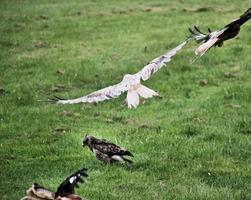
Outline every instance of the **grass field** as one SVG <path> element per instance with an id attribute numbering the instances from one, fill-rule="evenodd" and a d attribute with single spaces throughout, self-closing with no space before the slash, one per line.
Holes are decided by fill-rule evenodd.
<path id="1" fill-rule="evenodd" d="M 135 73 L 151 60 L 182 42 L 188 34 L 188 28 L 198 23 L 203 30 L 209 27 L 216 30 L 240 15 L 250 6 L 250 0 L 209 0 L 205 2 L 197 0 L 180 1 L 160 0 L 148 0 L 66 1 L 0 0 L 0 7 L 0 131 L 1 142 L 0 155 L 0 199 L 20 199 L 34 181 L 55 190 L 63 179 L 82 166 L 89 169 L 89 178 L 76 192 L 91 200 L 148 199 L 251 199 L 251 70 L 250 66 L 251 60 L 251 21 L 245 24 L 237 38 L 225 43 L 224 48 L 214 48 L 195 63 L 191 63 L 196 45 L 193 41 L 166 66 L 143 84 L 161 93 L 161 98 L 153 98 L 146 101 L 136 109 L 129 110 L 124 103 L 125 95 L 113 100 L 96 104 L 54 105 L 38 101 L 54 95 L 70 98 L 78 97 L 96 90 L 119 82 L 125 73 Z M 107 166 L 96 160 L 89 150 L 82 147 L 82 138 L 86 133 L 115 142 L 134 153 L 134 164 L 130 166 L 111 165 Z"/>

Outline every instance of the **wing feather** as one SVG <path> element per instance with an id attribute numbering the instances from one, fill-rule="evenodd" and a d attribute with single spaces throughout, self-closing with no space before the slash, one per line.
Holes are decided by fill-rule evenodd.
<path id="1" fill-rule="evenodd" d="M 120 95 L 125 92 L 129 89 L 129 82 L 123 80 L 123 81 L 115 85 L 110 86 L 99 90 L 91 93 L 85 96 L 79 97 L 80 98 L 71 99 L 67 100 L 55 99 L 56 103 L 61 104 L 66 104 L 83 103 L 88 102 L 86 103 L 98 102 L 108 100 L 113 98 L 117 98 Z"/>
<path id="2" fill-rule="evenodd" d="M 137 73 L 134 75 L 145 81 L 146 80 L 147 80 L 155 73 L 164 66 L 165 66 L 166 63 L 170 62 L 172 57 L 178 53 L 187 43 L 187 41 L 185 41 L 173 49 L 169 51 L 165 54 L 154 59 L 147 65 L 141 70 Z"/>

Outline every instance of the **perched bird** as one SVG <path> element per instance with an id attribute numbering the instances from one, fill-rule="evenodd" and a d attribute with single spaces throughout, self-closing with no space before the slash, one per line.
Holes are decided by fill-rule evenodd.
<path id="1" fill-rule="evenodd" d="M 248 9 L 248 10 L 237 19 L 234 20 L 230 23 L 225 26 L 221 29 L 213 32 L 208 28 L 208 33 L 206 34 L 200 31 L 198 27 L 194 26 L 194 30 L 193 30 L 189 28 L 190 34 L 191 32 L 191 37 L 197 41 L 201 45 L 195 50 L 195 54 L 201 56 L 207 52 L 211 47 L 216 46 L 220 47 L 223 46 L 224 41 L 231 39 L 238 35 L 241 26 L 251 18 L 251 8 Z"/>
<path id="2" fill-rule="evenodd" d="M 129 162 L 127 163 L 132 163 L 132 161 L 128 159 L 124 158 L 124 156 L 129 156 L 133 157 L 133 154 L 127 150 L 120 147 L 112 143 L 111 143 L 104 139 L 99 139 L 92 136 L 86 135 L 83 140 L 83 147 L 85 147 L 87 145 L 91 151 L 95 154 L 96 158 L 102 161 L 107 164 L 110 164 L 116 162 L 124 163 Z"/>
<path id="3" fill-rule="evenodd" d="M 85 181 L 81 178 L 84 177 L 88 177 L 87 172 L 86 174 L 87 169 L 83 168 L 83 169 L 77 171 L 73 174 L 65 179 L 58 187 L 56 192 L 53 192 L 48 189 L 45 188 L 36 183 L 33 184 L 32 187 L 27 190 L 27 196 L 26 196 L 20 200 L 87 200 L 83 198 L 82 198 L 74 193 L 74 189 L 75 187 L 79 187 L 77 183 L 82 183 Z"/>
<path id="4" fill-rule="evenodd" d="M 60 104 L 64 104 L 87 103 L 98 102 L 118 97 L 120 95 L 125 92 L 127 92 L 126 100 L 129 108 L 136 108 L 139 103 L 140 97 L 146 98 L 150 98 L 154 96 L 158 96 L 158 93 L 151 89 L 146 87 L 141 84 L 141 80 L 145 81 L 149 79 L 153 74 L 163 67 L 166 63 L 170 62 L 172 57 L 179 51 L 184 47 L 188 40 L 187 40 L 165 54 L 161 56 L 154 59 L 140 71 L 134 74 L 126 74 L 121 82 L 115 85 L 110 86 L 94 92 L 82 97 L 68 100 L 60 98 L 56 96 L 53 98 L 49 99 L 50 102 Z"/>

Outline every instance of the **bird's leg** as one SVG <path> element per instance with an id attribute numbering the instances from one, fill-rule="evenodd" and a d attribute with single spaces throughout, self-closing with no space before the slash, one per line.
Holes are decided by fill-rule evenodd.
<path id="1" fill-rule="evenodd" d="M 222 47 L 224 45 L 224 41 L 222 41 L 218 43 L 218 47 Z"/>

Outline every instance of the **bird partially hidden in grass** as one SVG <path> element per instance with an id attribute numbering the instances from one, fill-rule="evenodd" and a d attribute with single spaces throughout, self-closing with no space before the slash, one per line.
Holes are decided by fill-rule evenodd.
<path id="1" fill-rule="evenodd" d="M 78 183 L 82 183 L 84 182 L 83 177 L 87 177 L 87 169 L 83 168 L 83 169 L 77 171 L 73 174 L 65 179 L 58 187 L 56 192 L 54 192 L 39 185 L 40 184 L 35 183 L 26 191 L 27 195 L 20 200 L 86 200 L 85 198 L 81 198 L 81 197 L 75 194 L 74 190 L 77 186 L 79 188 Z"/>
<path id="2" fill-rule="evenodd" d="M 222 28 L 222 29 L 214 31 L 212 32 L 209 27 L 208 30 L 209 33 L 205 33 L 201 32 L 197 26 L 194 26 L 194 29 L 189 28 L 191 35 L 190 37 L 196 40 L 201 45 L 195 50 L 195 54 L 199 56 L 199 57 L 205 54 L 211 47 L 215 46 L 222 47 L 224 42 L 225 41 L 233 38 L 237 36 L 240 30 L 240 27 L 251 18 L 251 8 L 248 9 L 248 10 L 237 19 L 233 20 L 233 21 Z"/>
<path id="3" fill-rule="evenodd" d="M 129 156 L 133 157 L 133 154 L 127 150 L 120 147 L 104 139 L 99 139 L 92 136 L 86 135 L 83 140 L 83 147 L 88 146 L 90 150 L 94 153 L 97 159 L 102 161 L 107 164 L 110 164 L 115 162 L 124 163 L 132 163 L 132 161 L 124 157 L 125 156 Z"/>
<path id="4" fill-rule="evenodd" d="M 151 89 L 141 84 L 141 80 L 145 81 L 149 79 L 152 75 L 164 66 L 169 62 L 170 62 L 172 57 L 185 46 L 188 40 L 187 40 L 165 54 L 161 56 L 154 59 L 142 69 L 138 72 L 134 74 L 126 74 L 123 78 L 123 80 L 119 83 L 102 89 L 94 92 L 82 97 L 74 99 L 63 99 L 59 97 L 55 96 L 47 101 L 59 104 L 65 104 L 88 103 L 99 102 L 107 100 L 118 97 L 123 93 L 127 92 L 126 102 L 127 101 L 128 108 L 132 108 L 132 107 L 136 108 L 139 104 L 140 100 L 140 96 L 146 99 L 154 96 L 158 96 L 158 93 Z"/>

